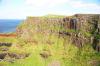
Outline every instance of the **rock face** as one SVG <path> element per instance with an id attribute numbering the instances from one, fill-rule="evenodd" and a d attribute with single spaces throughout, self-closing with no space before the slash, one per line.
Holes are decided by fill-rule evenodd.
<path id="1" fill-rule="evenodd" d="M 69 39 L 72 43 L 73 44 L 80 48 L 84 45 L 87 44 L 91 44 L 95 50 L 98 50 L 96 51 L 100 52 L 100 14 L 75 14 L 75 15 L 68 17 L 56 17 L 58 18 L 54 17 L 55 18 L 51 17 L 28 17 L 22 25 L 17 28 L 17 34 L 24 39 L 28 41 L 33 41 L 33 39 L 31 39 L 31 37 L 39 33 L 43 34 L 44 35 L 48 35 L 52 34 L 57 35 L 60 37 L 69 37 Z"/>
<path id="2" fill-rule="evenodd" d="M 6 46 L 9 47 L 13 44 L 11 43 L 0 43 L 0 47 L 2 46 Z"/>

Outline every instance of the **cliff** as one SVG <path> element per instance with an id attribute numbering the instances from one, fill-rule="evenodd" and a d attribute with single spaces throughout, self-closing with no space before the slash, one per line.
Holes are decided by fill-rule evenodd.
<path id="1" fill-rule="evenodd" d="M 37 34 L 41 34 L 45 36 L 43 37 L 53 34 L 59 36 L 57 37 L 61 37 L 66 38 L 67 37 L 69 38 L 64 40 L 69 40 L 69 42 L 70 42 L 76 46 L 80 48 L 84 45 L 87 44 L 91 44 L 93 48 L 99 52 L 100 52 L 100 15 L 98 14 L 75 14 L 75 15 L 68 17 L 63 16 L 65 17 L 28 17 L 24 22 L 24 23 L 17 28 L 17 34 L 21 37 L 29 42 L 31 42 L 35 40 L 31 37 L 37 35 Z"/>

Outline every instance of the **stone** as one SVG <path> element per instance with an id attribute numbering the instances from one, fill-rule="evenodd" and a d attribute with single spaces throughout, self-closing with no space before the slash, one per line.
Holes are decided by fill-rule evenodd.
<path id="1" fill-rule="evenodd" d="M 8 53 L 0 53 L 0 59 L 4 59 L 7 54 Z"/>
<path id="2" fill-rule="evenodd" d="M 11 43 L 0 43 L 0 46 L 5 46 L 9 47 L 13 44 Z"/>
<path id="3" fill-rule="evenodd" d="M 50 52 L 46 50 L 45 50 L 40 53 L 41 57 L 45 59 L 49 57 L 50 56 L 51 56 Z"/>

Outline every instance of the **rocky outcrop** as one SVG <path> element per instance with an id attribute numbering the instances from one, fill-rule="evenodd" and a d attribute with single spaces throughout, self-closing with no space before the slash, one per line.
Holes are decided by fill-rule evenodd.
<path id="1" fill-rule="evenodd" d="M 9 50 L 11 46 L 12 48 L 12 43 L 2 43 L 4 42 L 0 43 L 0 61 L 8 61 L 12 63 L 12 61 L 13 63 L 15 59 L 23 59 L 29 56 L 31 54 L 27 53 L 22 53 L 10 52 Z"/>
<path id="2" fill-rule="evenodd" d="M 6 52 L 4 53 L 0 53 L 0 60 L 3 60 L 8 61 L 9 58 L 9 60 L 16 59 L 23 59 L 29 56 L 29 54 L 28 53 L 24 54 L 20 53 L 16 53 Z"/>
<path id="3" fill-rule="evenodd" d="M 12 43 L 0 43 L 0 47 L 3 46 L 11 47 Z"/>
<path id="4" fill-rule="evenodd" d="M 70 41 L 73 43 L 71 44 L 73 44 L 80 48 L 84 45 L 87 44 L 91 44 L 95 50 L 98 50 L 96 51 L 100 52 L 100 14 L 78 14 L 68 17 L 56 17 L 58 18 L 54 17 L 55 18 L 51 17 L 50 18 L 46 17 L 31 17 L 27 18 L 23 24 L 17 28 L 17 32 L 18 36 L 26 40 L 27 41 L 33 41 L 33 39 L 31 37 L 35 35 L 40 33 L 46 36 L 46 35 L 55 34 L 53 35 L 58 35 L 60 37 L 66 37 L 68 36 Z"/>
<path id="5" fill-rule="evenodd" d="M 70 24 L 69 27 L 70 25 L 70 29 L 72 29 L 76 31 L 76 32 L 73 33 L 72 31 L 73 34 L 70 36 L 70 38 L 75 45 L 76 43 L 76 46 L 81 47 L 85 44 L 92 44 L 93 48 L 98 51 L 100 51 L 100 41 L 99 43 L 100 39 L 100 24 L 99 26 L 100 22 L 100 15 L 94 14 L 77 14 L 72 18 L 71 18 L 69 22 Z M 67 20 L 64 21 L 68 22 Z M 65 19 L 67 19 L 66 17 Z"/>

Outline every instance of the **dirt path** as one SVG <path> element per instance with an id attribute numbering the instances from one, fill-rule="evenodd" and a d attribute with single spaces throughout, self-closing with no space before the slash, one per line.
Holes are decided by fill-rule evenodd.
<path id="1" fill-rule="evenodd" d="M 49 64 L 48 66 L 61 66 L 59 61 L 53 61 L 50 63 Z"/>

